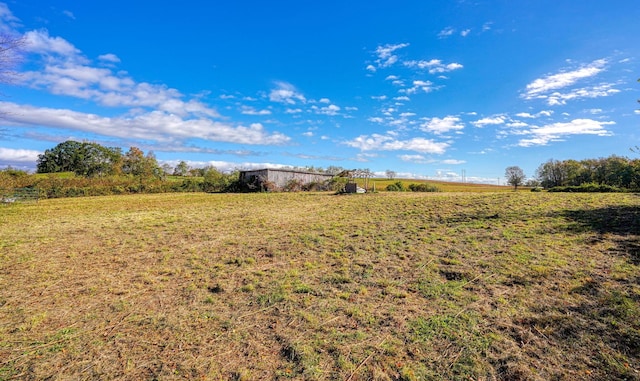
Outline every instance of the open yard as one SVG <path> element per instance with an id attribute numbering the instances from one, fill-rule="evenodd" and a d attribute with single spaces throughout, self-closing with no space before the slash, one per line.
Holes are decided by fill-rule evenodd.
<path id="1" fill-rule="evenodd" d="M 19 379 L 81 380 L 86 379 L 188 379 L 221 380 L 288 379 L 329 380 L 640 380 L 640 196 L 632 194 L 500 193 L 387 193 L 341 196 L 326 193 L 232 194 L 165 194 L 45 200 L 29 204 L 0 205 L 0 380 Z"/>

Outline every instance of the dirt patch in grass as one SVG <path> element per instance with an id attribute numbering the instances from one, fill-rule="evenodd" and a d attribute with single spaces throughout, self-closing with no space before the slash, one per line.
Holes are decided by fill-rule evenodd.
<path id="1" fill-rule="evenodd" d="M 507 192 L 479 194 L 430 194 L 388 193 L 346 196 L 324 194 L 173 194 L 49 200 L 0 208 L 0 379 L 228 379 L 393 380 L 456 379 L 461 380 L 640 379 L 640 267 L 638 260 L 640 197 L 629 194 L 560 194 Z"/>

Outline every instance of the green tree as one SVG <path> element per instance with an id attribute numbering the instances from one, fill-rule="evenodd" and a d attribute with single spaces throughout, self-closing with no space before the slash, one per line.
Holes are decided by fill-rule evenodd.
<path id="1" fill-rule="evenodd" d="M 90 177 L 95 176 L 102 176 L 112 174 L 116 171 L 122 155 L 120 148 L 114 147 L 105 147 L 97 143 L 93 143 L 72 141 L 65 141 L 39 155 L 37 161 L 37 173 L 46 173 L 73 172 L 78 175 Z"/>
<path id="2" fill-rule="evenodd" d="M 65 141 L 50 149 L 45 150 L 43 154 L 38 155 L 36 173 L 53 173 L 74 171 L 79 157 L 79 151 L 82 143 L 75 141 Z"/>
<path id="3" fill-rule="evenodd" d="M 229 174 L 224 173 L 218 170 L 212 166 L 207 167 L 203 168 L 204 172 L 203 190 L 206 192 L 223 192 L 231 190 L 235 187 L 237 187 L 238 177 L 238 173 L 234 172 Z"/>
<path id="4" fill-rule="evenodd" d="M 122 162 L 122 171 L 123 173 L 139 177 L 162 177 L 162 169 L 158 164 L 154 154 L 151 151 L 145 156 L 143 151 L 136 147 L 130 147 L 129 151 L 124 156 Z"/>
<path id="5" fill-rule="evenodd" d="M 544 163 L 539 166 L 536 172 L 538 179 L 544 188 L 552 188 L 552 187 L 565 185 L 566 176 L 565 169 L 561 161 L 551 159 Z"/>
<path id="6" fill-rule="evenodd" d="M 120 148 L 114 147 L 105 147 L 97 143 L 82 143 L 78 152 L 77 160 L 74 171 L 76 174 L 88 177 L 98 177 L 110 175 L 116 172 L 116 167 L 122 157 Z"/>
<path id="7" fill-rule="evenodd" d="M 520 167 L 516 166 L 511 166 L 506 168 L 505 172 L 505 176 L 508 184 L 513 185 L 515 190 L 517 190 L 518 186 L 522 185 L 526 178 L 524 171 Z"/>

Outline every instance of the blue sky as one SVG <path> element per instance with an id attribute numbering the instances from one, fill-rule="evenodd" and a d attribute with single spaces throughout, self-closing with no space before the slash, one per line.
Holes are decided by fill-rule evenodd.
<path id="1" fill-rule="evenodd" d="M 390 169 L 405 177 L 459 180 L 494 183 L 503 180 L 505 167 L 519 165 L 530 178 L 540 164 L 551 158 L 560 160 L 635 155 L 629 149 L 640 144 L 638 105 L 640 69 L 640 8 L 634 0 L 438 1 L 192 1 L 61 1 L 23 0 L 0 3 L 0 33 L 25 37 L 27 42 L 13 83 L 0 85 L 0 167 L 34 168 L 38 153 L 70 139 L 154 152 L 159 162 L 174 165 L 182 159 L 194 167 L 213 165 L 222 170 L 288 166 L 367 168 L 382 176 Z"/>

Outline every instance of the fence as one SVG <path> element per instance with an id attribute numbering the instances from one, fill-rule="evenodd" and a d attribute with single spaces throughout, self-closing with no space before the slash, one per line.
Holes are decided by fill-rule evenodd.
<path id="1" fill-rule="evenodd" d="M 0 189 L 0 203 L 4 204 L 8 204 L 16 202 L 37 202 L 39 198 L 39 188 L 14 188 L 12 189 Z"/>

